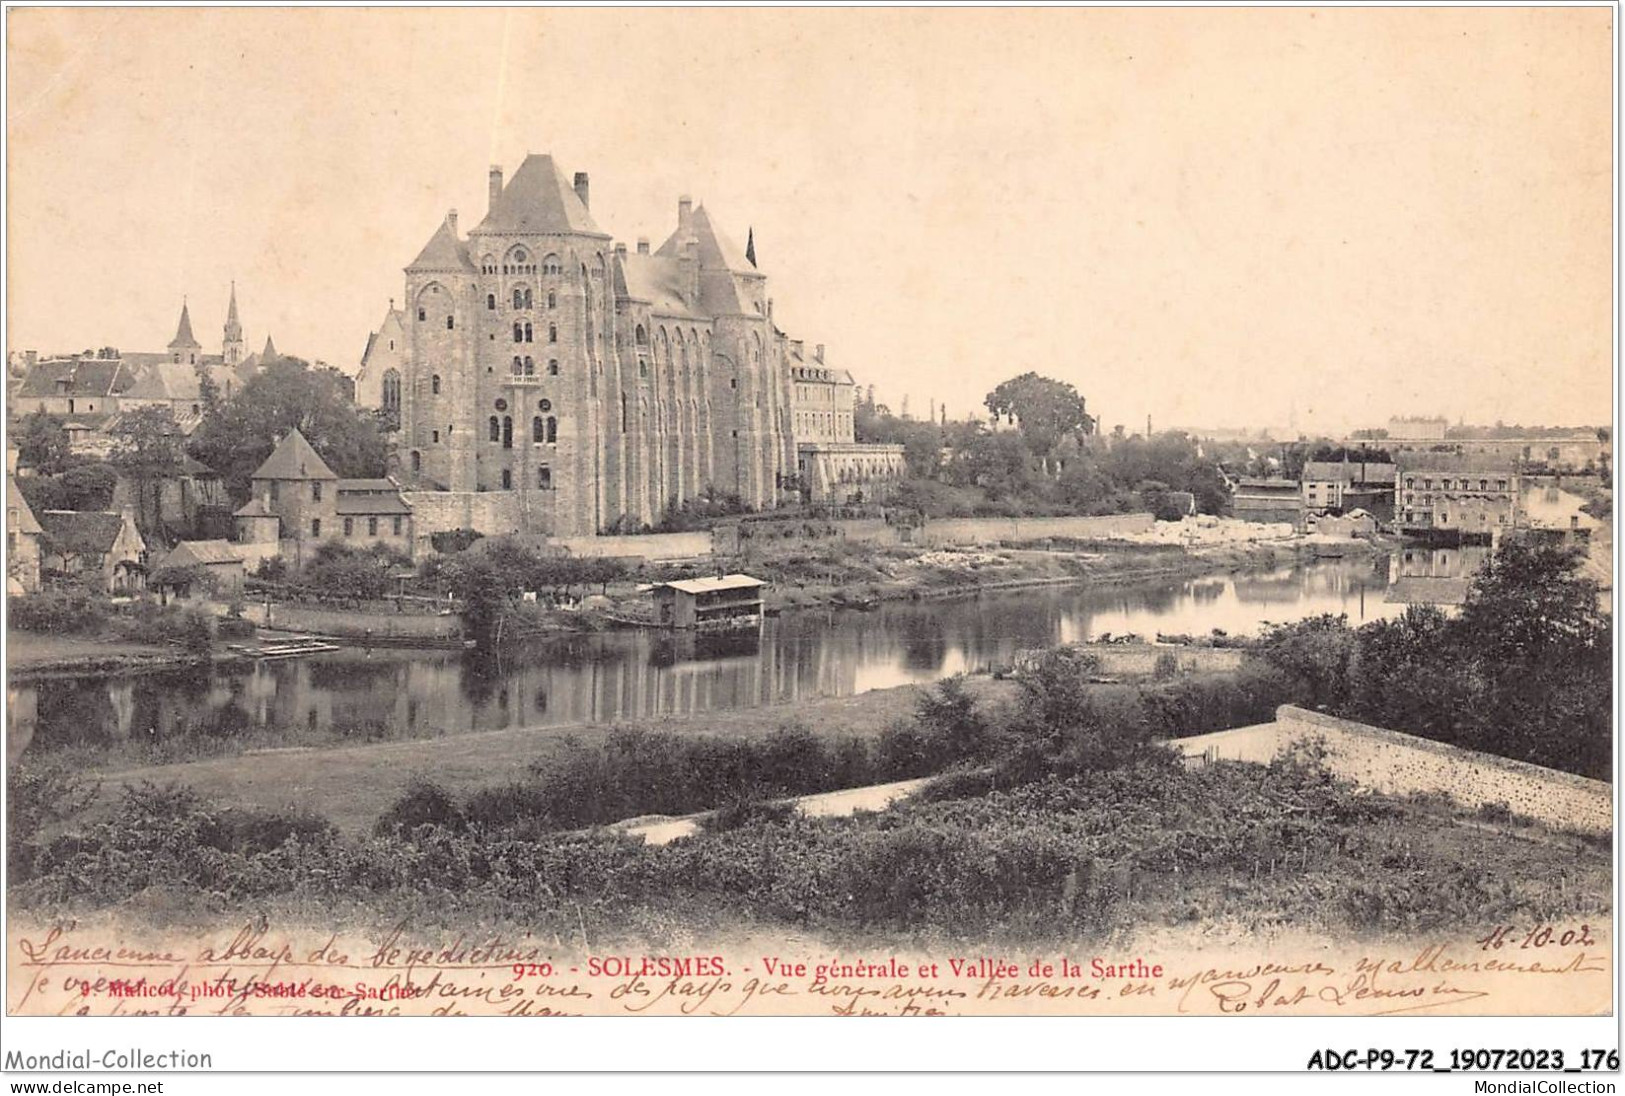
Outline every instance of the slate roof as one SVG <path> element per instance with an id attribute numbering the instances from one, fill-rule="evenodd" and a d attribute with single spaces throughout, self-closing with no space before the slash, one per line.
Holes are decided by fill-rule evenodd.
<path id="1" fill-rule="evenodd" d="M 741 573 L 734 573 L 722 576 L 669 581 L 660 585 L 691 594 L 699 594 L 726 590 L 758 588 L 767 585 L 764 581 Z"/>
<path id="2" fill-rule="evenodd" d="M 1397 469 L 1394 463 L 1364 462 L 1329 462 L 1311 461 L 1305 463 L 1301 478 L 1306 481 L 1353 483 L 1378 483 L 1392 485 L 1396 479 Z"/>
<path id="3" fill-rule="evenodd" d="M 112 512 L 44 511 L 37 516 L 45 534 L 55 546 L 73 555 L 104 555 L 110 552 L 124 524 L 123 515 Z"/>
<path id="4" fill-rule="evenodd" d="M 235 517 L 279 517 L 274 511 L 270 510 L 260 496 L 256 495 L 243 506 L 233 513 Z"/>
<path id="5" fill-rule="evenodd" d="M 549 154 L 530 154 L 508 181 L 483 220 L 473 229 L 473 234 L 587 234 L 608 237 L 597 226 L 589 212 Z"/>
<path id="6" fill-rule="evenodd" d="M 243 562 L 244 558 L 240 547 L 222 539 L 194 541 L 181 541 L 161 560 L 160 567 L 175 568 L 196 565 L 204 565 Z"/>
<path id="7" fill-rule="evenodd" d="M 659 314 L 689 318 L 697 315 L 688 308 L 682 298 L 682 272 L 679 258 L 639 254 L 627 254 L 620 264 L 624 291 L 626 297 L 650 302 L 653 311 Z"/>
<path id="8" fill-rule="evenodd" d="M 8 510 L 17 510 L 17 519 L 16 528 L 8 531 L 26 535 L 42 533 L 42 527 L 32 511 L 26 499 L 18 488 L 14 477 L 8 475 L 6 481 L 6 498 Z"/>
<path id="9" fill-rule="evenodd" d="M 169 344 L 171 349 L 180 348 L 200 348 L 201 344 L 194 338 L 187 304 L 183 301 L 183 307 L 181 312 L 176 335 Z"/>
<path id="10" fill-rule="evenodd" d="M 253 474 L 252 479 L 297 480 L 338 480 L 337 476 L 316 452 L 300 431 L 296 427 L 279 442 L 271 454 Z"/>
<path id="11" fill-rule="evenodd" d="M 105 396 L 121 393 L 134 380 L 126 374 L 121 359 L 59 359 L 37 363 L 25 376 L 16 395 L 24 397 L 79 396 Z M 59 389 L 58 381 L 68 381 L 65 388 Z"/>
<path id="12" fill-rule="evenodd" d="M 359 493 L 348 493 L 340 491 L 335 500 L 335 512 L 340 515 L 408 515 L 412 513 L 411 507 L 397 494 L 389 494 L 365 492 Z"/>
<path id="13" fill-rule="evenodd" d="M 449 222 L 443 222 L 407 269 L 424 271 L 475 272 L 476 268 L 470 257 L 466 245 L 458 239 Z"/>

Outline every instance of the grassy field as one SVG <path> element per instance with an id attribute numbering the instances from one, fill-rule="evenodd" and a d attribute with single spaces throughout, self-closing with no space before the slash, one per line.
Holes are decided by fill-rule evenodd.
<path id="1" fill-rule="evenodd" d="M 364 833 L 415 776 L 426 776 L 452 792 L 465 792 L 523 775 L 533 761 L 543 761 L 576 743 L 596 744 L 613 729 L 606 724 L 508 729 L 415 741 L 324 749 L 274 750 L 226 758 L 89 775 L 102 780 L 101 809 L 116 800 L 120 786 L 145 782 L 185 784 L 204 796 L 235 805 L 277 810 L 295 807 L 322 813 L 345 833 Z M 862 738 L 874 737 L 889 723 L 912 715 L 918 691 L 912 685 L 841 698 L 821 698 L 780 705 L 627 721 L 619 727 L 721 736 L 765 736 L 786 723 L 799 722 L 816 731 L 830 730 Z M 972 681 L 971 690 L 984 703 L 1014 695 L 1014 685 L 983 678 Z"/>

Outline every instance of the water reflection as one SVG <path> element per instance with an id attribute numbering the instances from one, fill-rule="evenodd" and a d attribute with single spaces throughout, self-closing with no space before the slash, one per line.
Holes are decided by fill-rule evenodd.
<path id="1" fill-rule="evenodd" d="M 1403 611 L 1383 598 L 1389 578 L 1387 561 L 1327 560 L 1281 571 L 1112 588 L 1064 587 L 1011 591 L 969 599 L 884 604 L 872 612 L 814 610 L 765 620 L 760 633 L 701 636 L 686 633 L 622 632 L 577 636 L 483 659 L 457 652 L 348 649 L 315 659 L 267 663 L 200 676 L 186 673 L 42 682 L 11 689 L 9 709 L 35 712 L 29 750 L 87 746 L 138 763 L 166 742 L 165 759 L 218 750 L 223 735 L 255 748 L 432 737 L 523 726 L 554 726 L 749 707 L 821 696 L 841 696 L 1005 664 L 1021 649 L 1114 634 L 1247 634 L 1264 625 L 1324 613 L 1345 613 L 1354 624 Z"/>

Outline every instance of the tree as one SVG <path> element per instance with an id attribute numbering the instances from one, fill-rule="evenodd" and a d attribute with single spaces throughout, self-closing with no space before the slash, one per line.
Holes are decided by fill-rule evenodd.
<path id="1" fill-rule="evenodd" d="M 32 468 L 40 474 L 53 475 L 66 469 L 71 460 L 68 436 L 63 429 L 63 420 L 41 408 L 21 421 L 17 439 L 20 464 Z"/>
<path id="2" fill-rule="evenodd" d="M 247 500 L 252 473 L 269 456 L 277 440 L 297 427 L 337 475 L 346 478 L 378 477 L 386 471 L 387 446 L 372 415 L 357 409 L 348 397 L 348 380 L 331 368 L 312 368 L 300 359 L 286 358 L 274 362 L 221 403 L 214 413 L 206 414 L 191 443 L 191 453 L 217 471 L 235 501 Z"/>
<path id="3" fill-rule="evenodd" d="M 181 475 L 184 463 L 183 435 L 168 405 L 155 405 L 136 408 L 120 415 L 110 431 L 114 443 L 109 462 L 132 483 L 135 494 L 137 527 L 146 535 L 159 534 L 158 539 L 167 542 L 170 538 L 162 535 L 162 511 L 161 496 L 163 481 Z"/>
<path id="4" fill-rule="evenodd" d="M 1070 433 L 1092 433 L 1093 421 L 1086 412 L 1084 399 L 1072 385 L 1030 372 L 1000 383 L 985 399 L 985 406 L 996 416 L 1015 419 L 1034 456 L 1044 460 L 1062 437 Z"/>

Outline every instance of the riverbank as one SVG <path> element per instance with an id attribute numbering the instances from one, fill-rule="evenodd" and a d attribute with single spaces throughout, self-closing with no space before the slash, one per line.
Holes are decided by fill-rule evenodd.
<path id="1" fill-rule="evenodd" d="M 328 818 L 346 834 L 364 834 L 416 776 L 425 776 L 453 793 L 467 793 L 500 781 L 522 778 L 532 762 L 544 762 L 579 745 L 598 745 L 615 729 L 731 737 L 766 737 L 786 724 L 797 723 L 816 729 L 837 727 L 842 734 L 864 739 L 876 738 L 887 725 L 913 715 L 918 687 L 904 686 L 840 698 L 818 698 L 758 707 L 628 720 L 613 725 L 587 724 L 516 728 L 362 746 L 272 749 L 191 762 L 104 772 L 87 765 L 83 775 L 102 784 L 97 810 L 109 810 L 125 787 L 146 783 L 179 783 L 222 802 L 271 810 L 311 810 Z M 1015 695 L 1015 683 L 975 677 L 968 686 L 980 705 L 1002 702 Z"/>

